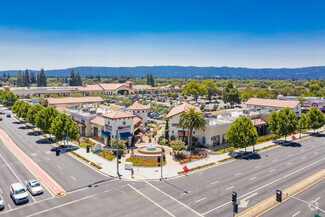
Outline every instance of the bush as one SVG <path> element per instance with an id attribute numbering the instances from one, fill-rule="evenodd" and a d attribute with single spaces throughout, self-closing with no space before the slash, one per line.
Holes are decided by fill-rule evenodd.
<path id="1" fill-rule="evenodd" d="M 180 163 L 181 164 L 190 162 L 194 160 L 202 159 L 207 157 L 207 155 L 202 154 L 200 155 L 196 155 L 184 156 L 180 155 L 178 156 L 182 158 L 178 159 Z M 185 158 L 182 157 L 186 156 L 185 157 Z"/>
<path id="2" fill-rule="evenodd" d="M 91 162 L 91 165 L 97 168 L 98 169 L 102 169 L 102 167 L 98 165 L 93 162 Z"/>
<path id="3" fill-rule="evenodd" d="M 131 158 L 126 159 L 126 162 L 133 162 L 134 167 L 135 166 L 150 167 L 156 167 L 158 166 L 158 162 L 157 159 L 142 159 L 134 157 L 129 157 Z M 165 162 L 167 161 L 163 161 L 163 164 L 167 163 Z"/>
<path id="4" fill-rule="evenodd" d="M 113 160 L 116 156 L 112 151 L 108 150 L 103 150 L 103 152 L 99 153 L 96 154 L 104 158 L 109 160 Z"/>
<path id="5" fill-rule="evenodd" d="M 211 163 L 207 164 L 200 166 L 199 166 L 189 169 L 189 172 L 199 169 L 214 165 L 216 164 L 213 162 Z M 177 173 L 180 175 L 186 173 L 183 171 L 181 171 Z"/>
<path id="6" fill-rule="evenodd" d="M 118 139 L 118 142 L 119 144 L 118 143 L 119 149 L 126 149 L 125 141 L 120 139 L 119 141 Z M 111 147 L 116 148 L 116 141 L 117 140 L 114 139 L 110 140 Z"/>
<path id="7" fill-rule="evenodd" d="M 175 141 L 176 139 L 174 135 L 173 134 L 170 138 L 171 141 Z"/>
<path id="8" fill-rule="evenodd" d="M 94 147 L 94 144 L 84 143 L 79 145 L 81 146 L 79 147 L 84 147 L 85 148 L 89 145 L 91 146 L 89 147 Z"/>
<path id="9" fill-rule="evenodd" d="M 178 140 L 176 141 L 171 141 L 170 143 L 173 150 L 173 151 L 178 152 L 184 150 L 186 150 L 185 142 L 181 141 L 182 140 Z"/>

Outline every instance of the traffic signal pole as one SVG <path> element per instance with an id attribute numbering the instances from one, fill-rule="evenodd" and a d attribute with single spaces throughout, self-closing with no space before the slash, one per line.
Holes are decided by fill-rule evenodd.
<path id="1" fill-rule="evenodd" d="M 316 209 L 317 211 L 318 209 L 318 213 L 319 215 L 319 211 L 320 211 L 325 214 L 325 211 L 320 208 L 314 204 L 308 202 L 296 197 L 288 195 L 288 194 L 285 195 L 293 199 L 297 200 L 306 204 L 310 207 L 312 207 Z"/>
<path id="2" fill-rule="evenodd" d="M 118 128 L 116 131 L 116 151 L 117 165 L 117 175 L 120 180 L 119 167 L 119 158 L 118 143 Z"/>

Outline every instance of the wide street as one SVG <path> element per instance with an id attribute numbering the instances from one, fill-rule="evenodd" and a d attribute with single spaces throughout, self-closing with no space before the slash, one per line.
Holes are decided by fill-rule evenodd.
<path id="1" fill-rule="evenodd" d="M 29 203 L 15 206 L 9 196 L 9 188 L 12 183 L 17 182 L 25 183 L 25 181 L 35 178 L 9 150 L 4 144 L 0 141 L 0 160 L 1 164 L 0 187 L 0 192 L 7 206 L 0 214 L 6 216 L 125 216 L 232 216 L 231 193 L 235 190 L 238 194 L 239 211 L 240 212 L 275 194 L 275 189 L 284 189 L 309 176 L 320 170 L 325 168 L 324 134 L 307 138 L 287 146 L 280 146 L 263 151 L 249 159 L 242 159 L 232 160 L 208 169 L 204 169 L 189 175 L 163 181 L 130 181 L 118 180 L 107 176 L 78 160 L 68 154 L 62 154 L 56 157 L 52 150 L 54 146 L 28 128 L 13 117 L 7 118 L 2 115 L 3 119 L 0 123 L 0 128 L 7 132 L 14 142 L 59 184 L 68 193 L 64 197 L 54 197 L 46 191 L 43 195 L 32 197 Z M 286 214 L 286 203 L 292 213 L 300 211 L 303 213 L 303 209 L 295 209 L 290 200 L 275 208 L 272 212 L 278 212 L 272 216 L 293 216 Z M 314 192 L 324 193 L 324 182 L 321 182 L 306 191 L 306 200 L 313 200 L 318 198 L 317 194 L 307 193 L 315 188 Z"/>

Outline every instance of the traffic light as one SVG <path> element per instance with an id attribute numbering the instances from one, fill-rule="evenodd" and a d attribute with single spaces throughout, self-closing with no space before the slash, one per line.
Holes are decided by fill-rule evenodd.
<path id="1" fill-rule="evenodd" d="M 233 205 L 233 213 L 238 213 L 238 205 L 239 204 L 235 203 Z"/>
<path id="2" fill-rule="evenodd" d="M 276 190 L 276 201 L 278 202 L 282 202 L 282 191 L 280 190 Z"/>
<path id="3" fill-rule="evenodd" d="M 160 163 L 161 158 L 159 156 L 157 159 L 158 163 Z"/>
<path id="4" fill-rule="evenodd" d="M 232 202 L 235 203 L 237 202 L 237 193 L 233 191 L 232 196 Z"/>
<path id="5" fill-rule="evenodd" d="M 59 156 L 60 154 L 60 149 L 58 147 L 56 150 L 56 156 Z"/>

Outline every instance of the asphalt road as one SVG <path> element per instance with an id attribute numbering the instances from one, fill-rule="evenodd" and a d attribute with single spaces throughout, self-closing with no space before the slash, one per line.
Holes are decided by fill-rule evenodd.
<path id="1" fill-rule="evenodd" d="M 325 211 L 325 179 L 309 188 L 301 193 L 294 196 L 297 200 L 292 198 L 287 201 L 282 203 L 268 212 L 263 215 L 263 217 L 286 216 L 298 217 L 309 216 L 314 216 L 314 214 L 318 214 L 321 216 L 325 216 L 325 212 L 320 212 L 316 211 L 314 207 L 308 205 L 298 199 L 301 199 L 309 203 L 316 205 L 320 208 Z"/>
<path id="2" fill-rule="evenodd" d="M 0 152 L 1 173 L 0 178 L 0 187 L 5 198 L 5 202 L 10 204 L 11 209 L 7 208 L 0 212 L 0 215 L 11 216 L 128 216 L 232 216 L 231 193 L 235 190 L 238 194 L 239 212 L 275 194 L 275 189 L 284 189 L 309 176 L 325 167 L 324 135 L 304 139 L 299 143 L 288 146 L 281 146 L 264 151 L 248 160 L 242 159 L 233 160 L 215 167 L 199 171 L 184 177 L 164 181 L 132 182 L 112 179 L 101 174 L 68 155 L 64 154 L 58 157 L 51 151 L 52 145 L 38 142 L 42 137 L 32 134 L 30 129 L 28 129 L 13 118 L 4 118 L 0 125 L 25 152 L 57 181 L 69 193 L 63 198 L 53 198 L 47 193 L 39 197 L 35 197 L 36 202 L 31 200 L 29 204 L 14 206 L 8 197 L 9 186 L 18 180 L 9 167 L 14 171 L 22 182 L 33 177 L 1 143 Z"/>

